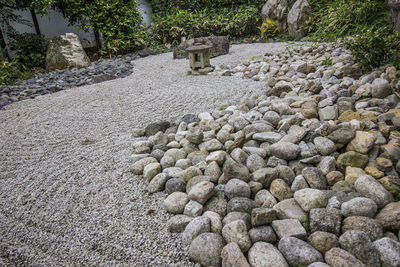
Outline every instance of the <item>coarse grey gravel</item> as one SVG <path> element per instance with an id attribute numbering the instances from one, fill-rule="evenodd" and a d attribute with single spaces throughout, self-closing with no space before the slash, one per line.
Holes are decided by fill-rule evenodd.
<path id="1" fill-rule="evenodd" d="M 101 266 L 118 265 L 141 266 L 199 266 L 189 261 L 187 251 L 183 246 L 179 234 L 168 233 L 165 225 L 170 216 L 161 208 L 165 193 L 150 195 L 146 192 L 147 184 L 142 178 L 133 176 L 129 171 L 129 157 L 134 139 L 130 134 L 133 128 L 163 119 L 168 120 L 189 113 L 196 113 L 209 110 L 253 92 L 260 92 L 264 83 L 232 77 L 202 76 L 185 76 L 189 65 L 187 60 L 172 60 L 172 54 L 168 53 L 135 60 L 134 73 L 129 77 L 88 86 L 71 89 L 12 104 L 0 112 L 0 265 L 59 266 L 71 266 L 94 265 Z M 268 52 L 283 50 L 284 43 L 269 44 L 252 44 L 236 45 L 231 48 L 231 54 L 212 59 L 212 64 L 234 64 Z M 154 215 L 146 215 L 149 209 L 155 209 Z"/>

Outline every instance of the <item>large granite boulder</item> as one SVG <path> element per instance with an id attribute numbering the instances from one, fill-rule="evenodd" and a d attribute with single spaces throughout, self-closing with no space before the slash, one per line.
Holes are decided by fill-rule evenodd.
<path id="1" fill-rule="evenodd" d="M 388 0 L 387 2 L 390 9 L 390 13 L 394 24 L 395 26 L 396 31 L 400 32 L 400 0 Z"/>
<path id="2" fill-rule="evenodd" d="M 211 56 L 217 56 L 227 54 L 229 53 L 229 41 L 227 37 L 228 36 L 209 36 L 207 37 L 201 37 L 185 40 L 174 50 L 173 54 L 173 58 L 176 59 L 188 58 L 188 53 L 187 48 L 191 47 L 192 46 L 196 43 L 198 43 L 211 46 L 210 53 Z"/>
<path id="3" fill-rule="evenodd" d="M 287 21 L 289 33 L 291 35 L 298 39 L 304 37 L 304 30 L 303 28 L 308 20 L 310 16 L 311 12 L 311 7 L 309 4 L 307 0 L 297 0 L 291 9 L 288 15 Z"/>
<path id="4" fill-rule="evenodd" d="M 80 41 L 77 35 L 73 33 L 66 33 L 65 35 L 61 35 L 50 40 L 49 43 L 46 55 L 46 69 L 50 71 L 58 69 L 73 68 L 82 68 L 90 66 L 90 61 L 84 50 Z"/>
<path id="5" fill-rule="evenodd" d="M 262 9 L 262 15 L 263 23 L 267 19 L 271 19 L 277 22 L 277 27 L 281 30 L 286 30 L 287 26 L 286 21 L 286 14 L 292 5 L 294 1 L 295 0 L 268 0 Z"/>

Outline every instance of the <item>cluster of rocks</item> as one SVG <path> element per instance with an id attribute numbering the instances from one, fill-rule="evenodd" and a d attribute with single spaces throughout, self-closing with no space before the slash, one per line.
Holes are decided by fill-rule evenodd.
<path id="1" fill-rule="evenodd" d="M 34 98 L 38 96 L 74 87 L 93 84 L 105 81 L 128 76 L 133 72 L 133 62 L 131 62 L 139 56 L 135 55 L 127 55 L 120 58 L 104 59 L 94 62 L 88 68 L 76 68 L 52 71 L 47 73 L 39 74 L 35 77 L 31 79 L 17 82 L 16 84 L 12 86 L 8 85 L 0 86 L 0 109 L 7 104 L 26 99 Z"/>
<path id="2" fill-rule="evenodd" d="M 268 19 L 275 21 L 277 26 L 279 30 L 284 31 L 288 30 L 288 33 L 292 36 L 299 39 L 305 36 L 304 27 L 309 19 L 312 11 L 310 5 L 307 0 L 268 0 L 262 9 L 262 18 L 264 22 Z"/>
<path id="3" fill-rule="evenodd" d="M 349 52 L 331 44 L 319 44 L 315 46 L 300 46 L 279 55 L 267 55 L 258 60 L 248 62 L 232 68 L 219 68 L 215 75 L 236 75 L 266 82 L 265 95 L 254 95 L 245 99 L 237 106 L 222 106 L 215 111 L 186 115 L 179 121 L 154 123 L 143 129 L 134 129 L 134 136 L 138 138 L 133 147 L 131 172 L 147 179 L 149 194 L 165 190 L 168 195 L 164 202 L 164 209 L 175 215 L 166 223 L 170 232 L 182 232 L 182 241 L 187 245 L 191 259 L 206 266 L 400 266 L 400 204 L 398 200 L 400 196 L 400 103 L 395 93 L 399 85 L 395 67 L 387 67 L 362 76 Z M 326 63 L 325 57 L 332 57 L 332 65 Z"/>

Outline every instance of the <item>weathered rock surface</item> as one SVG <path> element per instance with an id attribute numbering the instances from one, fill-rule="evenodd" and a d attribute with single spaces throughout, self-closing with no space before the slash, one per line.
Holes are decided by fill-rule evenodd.
<path id="1" fill-rule="evenodd" d="M 50 40 L 46 54 L 46 69 L 50 71 L 58 69 L 59 70 L 67 68 L 81 68 L 90 66 L 90 61 L 83 48 L 77 35 L 73 33 L 66 33 L 65 35 L 61 35 Z"/>
<path id="2" fill-rule="evenodd" d="M 190 245 L 189 250 L 189 255 L 191 259 L 203 265 L 208 266 L 220 266 L 221 262 L 220 256 L 223 248 L 225 244 L 225 242 L 221 236 L 214 233 L 202 233 L 193 240 Z"/>

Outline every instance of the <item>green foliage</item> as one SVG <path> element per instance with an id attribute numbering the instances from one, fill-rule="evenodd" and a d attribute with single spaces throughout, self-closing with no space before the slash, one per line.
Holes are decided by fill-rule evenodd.
<path id="1" fill-rule="evenodd" d="M 273 20 L 268 18 L 262 25 L 260 28 L 261 33 L 261 37 L 264 39 L 267 39 L 276 36 L 279 32 L 276 21 Z"/>
<path id="2" fill-rule="evenodd" d="M 348 40 L 346 43 L 347 48 L 351 50 L 361 68 L 365 70 L 369 70 L 387 64 L 392 64 L 398 67 L 400 66 L 399 62 L 399 50 L 400 52 L 399 34 L 394 34 L 391 28 L 387 27 L 377 28 L 378 29 L 372 28 L 367 30 L 360 35 L 356 36 L 354 40 Z"/>
<path id="3" fill-rule="evenodd" d="M 162 43 L 178 44 L 183 36 L 189 38 L 211 35 L 226 35 L 229 37 L 236 36 L 234 37 L 247 36 L 253 34 L 257 34 L 257 27 L 261 22 L 258 9 L 250 6 L 245 7 L 244 6 L 236 10 L 227 8 L 217 9 L 204 9 L 200 11 L 180 10 L 167 13 L 160 16 L 155 15 L 151 29 L 154 35 L 155 41 Z"/>
<path id="4" fill-rule="evenodd" d="M 301 224 L 302 224 L 306 231 L 309 231 L 310 229 L 310 225 L 309 220 L 307 215 L 303 215 L 300 219 Z"/>
<path id="5" fill-rule="evenodd" d="M 10 85 L 14 84 L 17 80 L 21 80 L 28 79 L 34 76 L 34 74 L 24 65 L 18 62 L 18 59 L 14 59 L 11 61 L 4 59 L 0 61 L 0 85 Z"/>
<path id="6" fill-rule="evenodd" d="M 138 10 L 139 0 L 95 0 L 91 1 L 73 0 L 57 0 L 55 5 L 62 10 L 69 19 L 71 24 L 76 24 L 85 30 L 93 29 L 102 33 L 105 46 L 105 52 L 113 54 L 120 53 L 124 53 L 143 48 L 149 46 L 151 42 L 150 34 L 146 32 L 140 12 Z"/>
<path id="7" fill-rule="evenodd" d="M 325 59 L 321 62 L 326 66 L 332 66 L 333 64 L 333 59 L 330 57 L 325 57 Z"/>
<path id="8" fill-rule="evenodd" d="M 362 69 L 366 70 L 370 70 L 385 64 L 391 64 L 398 65 L 398 55 L 399 47 L 398 40 L 399 36 L 393 33 L 393 29 L 387 6 L 384 0 L 366 0 L 362 1 L 356 0 L 310 0 L 313 12 L 306 28 L 309 33 L 309 40 L 320 41 L 335 41 L 339 38 L 343 38 L 349 36 L 354 36 L 347 39 L 346 44 L 347 48 L 355 55 L 357 62 Z M 329 63 L 327 60 L 323 62 Z"/>
<path id="9" fill-rule="evenodd" d="M 16 51 L 16 58 L 18 62 L 24 65 L 29 68 L 45 68 L 45 58 L 47 47 L 47 43 L 44 36 L 30 33 L 26 33 L 24 34 L 12 35 L 13 40 L 10 45 L 12 50 Z"/>
<path id="10" fill-rule="evenodd" d="M 335 0 L 331 1 L 325 0 L 311 0 L 310 2 L 313 12 L 306 28 L 310 33 L 310 39 L 315 40 L 335 41 L 338 38 L 359 33 L 372 26 L 378 27 L 387 26 L 390 22 L 390 18 L 388 14 L 387 7 L 383 0 L 366 0 L 362 1 L 356 0 Z"/>
<path id="11" fill-rule="evenodd" d="M 260 10 L 266 1 L 262 0 L 233 0 L 235 1 L 229 0 L 152 0 L 151 4 L 153 12 L 159 15 L 163 13 L 167 13 L 181 9 L 193 11 L 197 11 L 205 9 L 233 8 L 237 8 L 240 6 L 249 6 L 258 8 Z"/>

